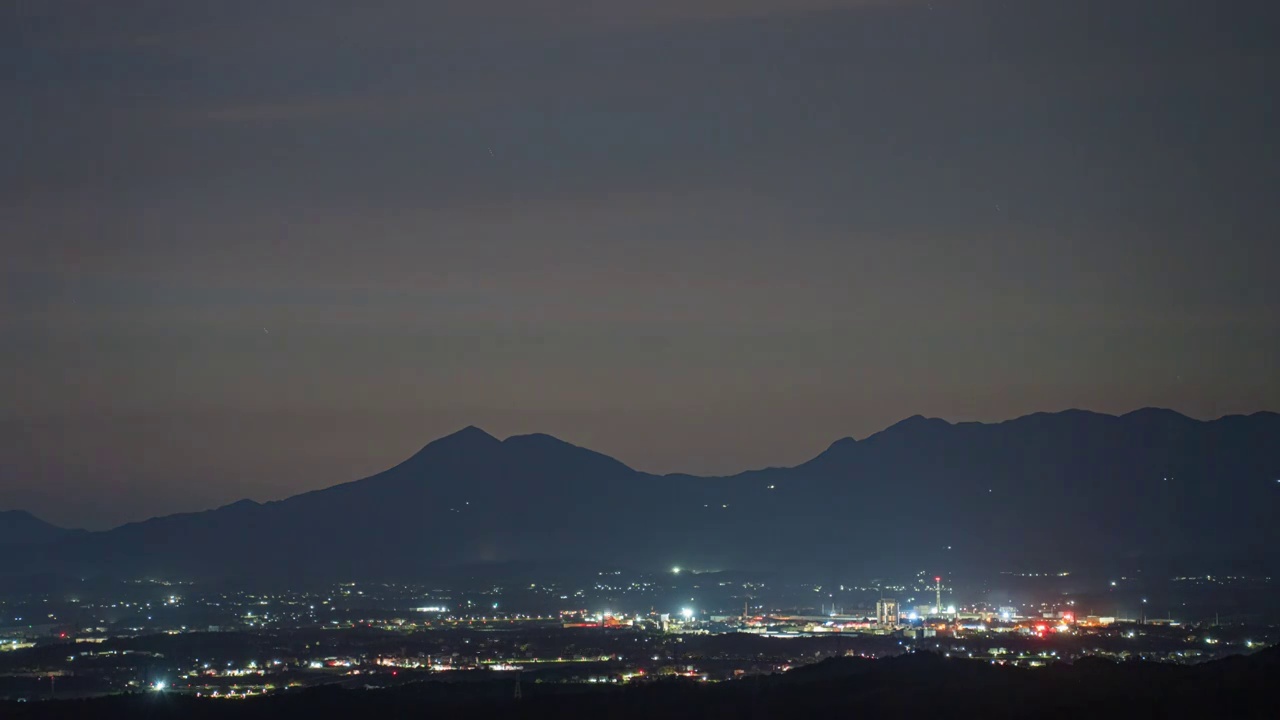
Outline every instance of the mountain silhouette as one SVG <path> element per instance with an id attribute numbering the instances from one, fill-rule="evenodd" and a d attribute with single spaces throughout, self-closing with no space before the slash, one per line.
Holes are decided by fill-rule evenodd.
<path id="1" fill-rule="evenodd" d="M 430 443 L 401 463 L 370 477 L 272 502 L 242 501 L 209 511 L 160 517 L 102 532 L 71 535 L 33 530 L 0 537 L 32 545 L 10 569 L 19 573 L 41 568 L 124 576 L 353 578 L 420 577 L 455 567 L 526 562 L 596 568 L 605 564 L 657 569 L 673 566 L 756 569 L 807 568 L 878 571 L 907 567 L 1010 568 L 1066 565 L 1098 572 L 1139 563 L 1164 567 L 1261 570 L 1276 569 L 1280 493 L 1280 415 L 1266 412 L 1202 422 L 1168 410 L 1146 409 L 1119 416 L 1074 410 L 1030 415 L 999 423 L 956 423 L 914 416 L 862 440 L 840 439 L 807 463 L 719 477 L 645 474 L 603 455 L 539 433 L 500 440 L 472 426 Z"/>
<path id="2" fill-rule="evenodd" d="M 28 512 L 20 510 L 0 511 L 0 546 L 13 545 L 44 544 L 82 531 L 61 528 L 38 518 Z"/>

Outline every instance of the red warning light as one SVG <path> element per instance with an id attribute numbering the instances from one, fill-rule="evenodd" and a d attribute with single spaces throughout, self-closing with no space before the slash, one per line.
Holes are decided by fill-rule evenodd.
<path id="1" fill-rule="evenodd" d="M 935 577 L 935 581 L 936 583 L 940 583 L 941 578 L 939 577 Z"/>

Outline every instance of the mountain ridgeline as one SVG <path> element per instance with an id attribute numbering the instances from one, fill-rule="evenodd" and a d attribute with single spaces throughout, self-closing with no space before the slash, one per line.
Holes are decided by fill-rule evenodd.
<path id="1" fill-rule="evenodd" d="M 84 532 L 79 530 L 69 530 L 61 528 L 40 519 L 25 511 L 18 510 L 0 511 L 0 548 L 44 544 Z"/>
<path id="2" fill-rule="evenodd" d="M 473 426 L 433 442 L 405 461 L 375 476 L 273 502 L 241 501 L 215 510 L 162 517 L 93 533 L 54 530 L 25 514 L 0 514 L 0 544 L 23 546 L 6 564 L 7 573 L 55 572 L 76 575 L 315 579 L 427 577 L 459 568 L 539 563 L 593 570 L 606 566 L 660 569 L 675 565 L 711 569 L 875 571 L 924 567 L 1006 569 L 1056 567 L 1101 572 L 1143 565 L 1173 570 L 1271 572 L 1279 568 L 1280 414 L 1262 413 L 1203 422 L 1167 410 L 1147 409 L 1117 417 L 1081 411 L 1036 414 L 996 424 L 958 423 L 914 416 L 861 441 L 844 438 L 802 466 L 753 471 L 729 477 L 656 476 L 634 470 L 615 460 L 542 434 L 498 440 Z"/>

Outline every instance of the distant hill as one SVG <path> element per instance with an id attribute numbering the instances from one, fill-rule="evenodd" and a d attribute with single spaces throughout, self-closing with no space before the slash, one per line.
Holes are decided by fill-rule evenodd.
<path id="1" fill-rule="evenodd" d="M 47 543 L 80 532 L 65 529 L 46 522 L 25 511 L 19 510 L 0 511 L 0 546 L 38 544 Z"/>
<path id="2" fill-rule="evenodd" d="M 498 439 L 473 426 L 431 443 L 402 463 L 371 477 L 269 503 L 243 501 L 214 510 L 158 518 L 96 533 L 53 537 L 10 568 L 20 573 L 35 567 L 135 576 L 144 573 L 189 577 L 266 576 L 277 578 L 418 577 L 451 567 L 550 562 L 596 568 L 602 563 L 659 569 L 675 564 L 701 568 L 879 570 L 927 567 L 969 568 L 1070 567 L 1101 572 L 1116 567 L 1279 569 L 1280 525 L 1280 415 L 1268 412 L 1201 422 L 1167 410 L 1146 409 L 1118 416 L 1079 411 L 1040 413 L 996 424 L 957 423 L 914 416 L 863 440 L 842 439 L 805 464 L 716 478 L 647 475 L 605 456 L 543 434 Z"/>

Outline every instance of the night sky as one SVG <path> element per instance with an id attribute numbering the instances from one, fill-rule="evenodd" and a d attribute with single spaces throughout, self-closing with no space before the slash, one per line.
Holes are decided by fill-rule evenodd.
<path id="1" fill-rule="evenodd" d="M 96 528 L 167 512 L 203 509 L 245 497 L 268 500 L 374 473 L 468 423 L 500 436 L 544 431 L 652 472 L 722 473 L 804 461 L 841 436 L 863 437 L 911 414 L 989 421 L 1072 406 L 1116 413 L 1154 404 L 1202 418 L 1280 407 L 1280 100 L 1280 2 L 1199 0 L 632 0 L 129 1 L 9 0 L 0 17 L 5 161 L 0 172 L 0 508 L 24 508 L 57 523 Z"/>

